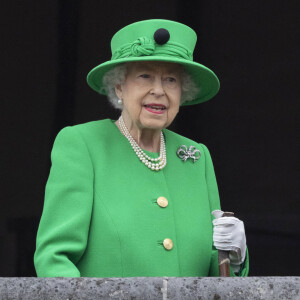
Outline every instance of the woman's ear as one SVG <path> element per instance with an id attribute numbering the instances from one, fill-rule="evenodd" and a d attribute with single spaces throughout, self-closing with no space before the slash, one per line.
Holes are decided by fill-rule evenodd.
<path id="1" fill-rule="evenodd" d="M 115 92 L 118 98 L 121 99 L 122 99 L 122 89 L 120 84 L 116 84 L 118 85 L 115 85 Z"/>

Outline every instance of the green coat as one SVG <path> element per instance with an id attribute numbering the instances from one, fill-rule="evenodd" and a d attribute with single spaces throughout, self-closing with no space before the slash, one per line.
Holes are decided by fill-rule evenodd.
<path id="1" fill-rule="evenodd" d="M 197 143 L 168 130 L 163 130 L 166 142 L 167 166 L 158 172 L 149 169 L 139 161 L 128 141 L 120 132 L 112 120 L 107 119 L 64 128 L 60 131 L 56 138 L 51 155 L 52 165 L 46 186 L 44 207 L 37 235 L 37 244 L 34 261 L 38 277 L 145 277 L 175 276 L 180 277 L 218 276 L 217 253 L 212 244 L 212 211 L 220 208 L 219 195 L 212 162 L 209 152 L 205 145 Z M 193 145 L 202 152 L 200 159 L 194 163 L 191 158 L 185 162 L 177 157 L 176 152 L 181 145 Z M 160 195 L 168 199 L 168 206 L 164 208 L 159 206 L 156 200 Z M 167 251 L 162 244 L 165 238 L 173 240 L 173 248 Z M 245 277 L 248 273 L 248 256 L 240 275 Z M 146 152 L 154 157 L 156 153 Z"/>

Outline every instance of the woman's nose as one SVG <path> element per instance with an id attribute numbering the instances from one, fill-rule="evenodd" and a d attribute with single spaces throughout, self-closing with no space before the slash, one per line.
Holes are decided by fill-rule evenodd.
<path id="1" fill-rule="evenodd" d="M 159 79 L 155 79 L 152 86 L 150 93 L 157 96 L 161 96 L 165 95 L 165 93 L 162 81 L 159 77 Z"/>

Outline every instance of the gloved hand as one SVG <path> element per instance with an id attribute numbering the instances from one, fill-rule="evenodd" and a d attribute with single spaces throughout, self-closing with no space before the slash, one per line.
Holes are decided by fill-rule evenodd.
<path id="1" fill-rule="evenodd" d="M 230 265 L 235 266 L 239 265 L 245 260 L 246 250 L 246 239 L 244 225 L 242 221 L 235 217 L 220 217 L 223 215 L 223 211 L 219 210 L 215 210 L 211 213 L 215 218 L 213 221 L 214 228 L 213 231 L 213 238 L 214 246 L 219 250 L 224 250 L 229 251 Z"/>

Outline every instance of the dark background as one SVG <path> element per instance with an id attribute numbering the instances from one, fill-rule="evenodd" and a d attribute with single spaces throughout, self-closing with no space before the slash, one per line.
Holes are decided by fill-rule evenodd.
<path id="1" fill-rule="evenodd" d="M 59 130 L 66 126 L 106 118 L 117 118 L 119 113 L 109 106 L 104 96 L 98 95 L 87 86 L 85 78 L 90 69 L 110 58 L 109 40 L 117 30 L 130 23 L 144 19 L 161 18 L 179 21 L 193 28 L 199 34 L 194 59 L 212 69 L 219 77 L 221 84 L 220 92 L 214 99 L 200 105 L 183 108 L 171 128 L 177 132 L 207 145 L 213 157 L 223 210 L 235 211 L 237 216 L 244 221 L 250 257 L 250 276 L 299 275 L 300 228 L 299 223 L 299 106 L 299 1 L 259 1 L 175 0 L 156 1 L 42 0 L 15 0 L 1 5 L 1 89 L 0 110 L 1 158 L 0 255 L 0 276 L 35 276 L 33 261 L 36 233 L 43 206 L 44 190 L 50 167 L 50 153 L 54 139 Z"/>

